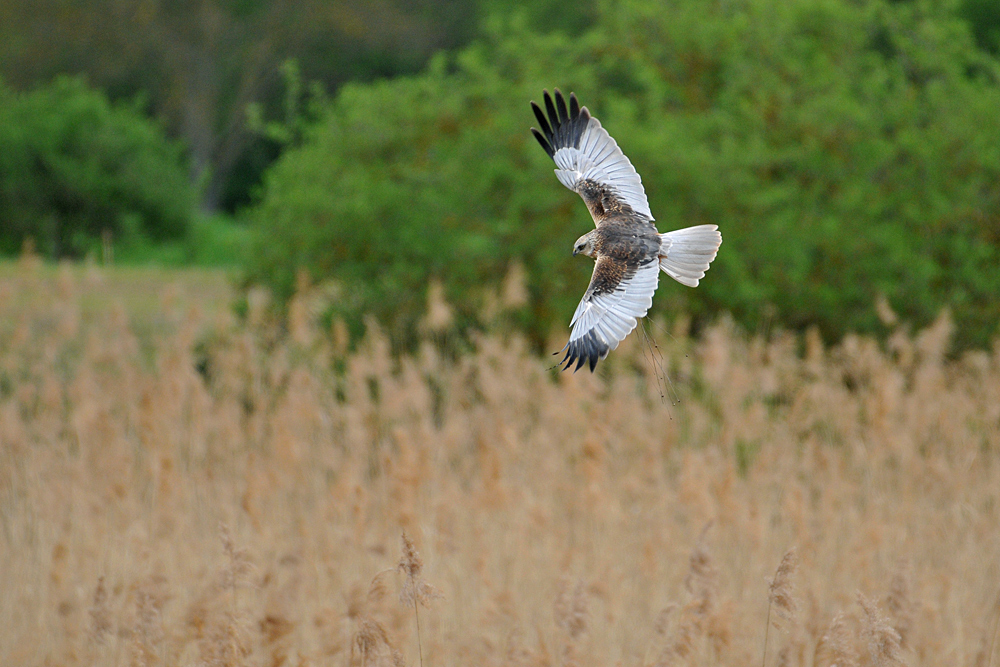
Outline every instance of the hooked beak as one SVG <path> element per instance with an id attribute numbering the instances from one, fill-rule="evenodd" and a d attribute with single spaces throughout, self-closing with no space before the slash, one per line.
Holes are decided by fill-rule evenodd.
<path id="1" fill-rule="evenodd" d="M 575 257 L 579 252 L 580 251 L 575 248 L 573 249 L 572 255 Z"/>

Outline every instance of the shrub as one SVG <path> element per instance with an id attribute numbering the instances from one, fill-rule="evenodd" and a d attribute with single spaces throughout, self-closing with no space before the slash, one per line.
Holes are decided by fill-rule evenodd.
<path id="1" fill-rule="evenodd" d="M 247 276 L 270 283 L 283 298 L 294 290 L 296 268 L 305 267 L 315 280 L 334 279 L 343 287 L 337 306 L 354 323 L 371 311 L 402 341 L 411 340 L 431 282 L 440 279 L 463 327 L 479 322 L 484 288 L 497 285 L 514 261 L 527 269 L 529 304 L 516 315 L 540 344 L 553 325 L 565 326 L 588 281 L 590 264 L 570 257 L 571 243 L 591 225 L 583 204 L 550 176 L 551 163 L 526 132 L 533 119 L 526 104 L 546 87 L 573 91 L 610 130 L 641 173 L 660 230 L 702 223 L 718 223 L 725 239 L 717 261 L 697 291 L 663 281 L 654 307 L 692 312 L 696 323 L 708 313 L 727 310 L 749 329 L 817 326 L 831 340 L 850 330 L 881 332 L 875 304 L 881 294 L 906 321 L 922 327 L 949 305 L 958 325 L 957 347 L 988 344 L 997 331 L 1000 285 L 1000 194 L 1000 66 L 990 55 L 976 48 L 966 23 L 947 9 L 921 3 L 749 0 L 731 3 L 623 0 L 602 5 L 594 28 L 574 38 L 535 34 L 523 20 L 495 21 L 485 39 L 452 56 L 441 56 L 420 76 L 344 88 L 298 148 L 287 152 L 267 176 L 263 197 L 252 214 L 261 240 Z"/>
<path id="2" fill-rule="evenodd" d="M 180 145 L 166 139 L 160 127 L 141 113 L 138 103 L 114 104 L 79 78 L 62 77 L 27 93 L 17 93 L 0 84 L 0 253 L 17 253 L 26 237 L 33 237 L 39 249 L 49 257 L 80 256 L 97 245 L 103 233 L 110 232 L 115 239 L 146 238 L 157 241 L 183 236 L 192 216 L 195 199 Z"/>

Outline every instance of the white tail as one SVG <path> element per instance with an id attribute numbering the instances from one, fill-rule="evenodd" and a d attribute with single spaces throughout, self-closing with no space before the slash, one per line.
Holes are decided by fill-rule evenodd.
<path id="1" fill-rule="evenodd" d="M 660 268 L 671 277 L 682 284 L 692 287 L 696 287 L 714 259 L 722 242 L 722 237 L 715 225 L 701 225 L 660 234 L 661 244 L 659 263 Z"/>

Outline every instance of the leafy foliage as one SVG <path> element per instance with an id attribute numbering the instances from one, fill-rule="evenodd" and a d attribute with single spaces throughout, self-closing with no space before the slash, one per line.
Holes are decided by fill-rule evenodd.
<path id="1" fill-rule="evenodd" d="M 192 179 L 203 184 L 199 191 L 203 210 L 232 209 L 249 202 L 249 190 L 259 182 L 260 171 L 277 154 L 274 145 L 245 131 L 245 106 L 256 101 L 273 110 L 280 103 L 278 65 L 288 58 L 299 59 L 309 80 L 319 80 L 332 91 L 346 80 L 363 80 L 419 71 L 433 52 L 467 43 L 477 25 L 478 3 L 461 0 L 378 0 L 358 3 L 351 0 L 150 0 L 142 3 L 114 0 L 7 0 L 0 4 L 0 75 L 21 91 L 61 73 L 83 74 L 118 98 L 146 94 L 150 108 L 174 136 L 182 137 L 191 155 Z"/>
<path id="2" fill-rule="evenodd" d="M 964 0 L 960 7 L 960 14 L 970 22 L 977 44 L 994 55 L 1000 54 L 1000 6 L 992 0 Z"/>
<path id="3" fill-rule="evenodd" d="M 534 32 L 583 34 L 608 17 L 599 0 L 531 0 L 374 0 L 360 3 L 347 0 L 147 0 L 141 3 L 112 0 L 7 0 L 0 4 L 0 73 L 16 90 L 27 90 L 60 74 L 82 74 L 116 100 L 145 94 L 151 112 L 164 122 L 170 135 L 183 138 L 190 153 L 193 179 L 199 183 L 202 209 L 233 211 L 247 205 L 264 169 L 280 153 L 280 146 L 247 130 L 244 111 L 249 103 L 259 104 L 271 114 L 281 113 L 279 64 L 292 57 L 300 63 L 305 78 L 334 91 L 346 81 L 364 81 L 419 72 L 436 51 L 464 47 L 493 16 L 519 15 Z M 997 55 L 1000 44 L 1000 5 L 994 0 L 892 0 L 899 4 L 920 6 L 931 2 L 969 22 L 979 46 Z M 676 3 L 662 5 L 664 13 L 677 10 Z"/>
<path id="4" fill-rule="evenodd" d="M 832 0 L 751 0 L 714 4 L 683 1 L 620 0 L 601 3 L 594 27 L 569 40 L 563 33 L 536 34 L 523 16 L 490 24 L 487 37 L 451 57 L 440 56 L 419 76 L 344 88 L 299 147 L 286 153 L 271 172 L 253 217 L 261 238 L 248 277 L 269 282 L 283 298 L 294 290 L 296 266 L 307 268 L 314 280 L 335 279 L 343 288 L 336 307 L 354 323 L 371 311 L 402 341 L 412 340 L 431 279 L 441 280 L 465 327 L 481 319 L 484 287 L 497 286 L 514 262 L 525 265 L 530 303 L 517 315 L 540 344 L 553 326 L 564 327 L 588 280 L 590 264 L 570 257 L 571 243 L 591 225 L 583 204 L 549 176 L 552 165 L 526 132 L 533 120 L 526 104 L 548 86 L 574 91 L 616 138 L 641 173 L 661 231 L 701 223 L 718 223 L 725 237 L 721 252 L 702 286 L 693 291 L 663 280 L 654 309 L 690 311 L 695 317 L 728 310 L 748 329 L 817 326 L 831 339 L 851 330 L 883 332 L 874 304 L 882 294 L 902 318 L 922 327 L 948 305 L 958 325 L 957 347 L 989 344 L 1000 318 L 1000 190 L 1000 66 L 976 46 L 967 24 L 949 7 L 926 3 Z"/>
<path id="5" fill-rule="evenodd" d="M 136 105 L 110 104 L 103 94 L 76 78 L 58 78 L 51 84 L 20 95 L 0 85 L 0 254 L 19 252 L 25 237 L 33 237 L 40 250 L 50 257 L 78 256 L 95 247 L 104 232 L 127 242 L 146 238 L 159 241 L 183 236 L 189 225 L 195 200 L 180 145 L 166 140 L 161 128 L 144 116 Z"/>

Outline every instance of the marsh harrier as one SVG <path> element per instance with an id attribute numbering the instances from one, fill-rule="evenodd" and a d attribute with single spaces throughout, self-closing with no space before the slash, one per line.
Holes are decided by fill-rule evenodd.
<path id="1" fill-rule="evenodd" d="M 696 287 L 715 257 L 722 241 L 716 225 L 701 225 L 660 234 L 654 224 L 640 176 L 614 140 L 586 108 L 580 106 L 575 94 L 570 94 L 568 107 L 562 94 L 556 88 L 554 98 L 544 91 L 545 114 L 533 100 L 531 105 L 541 129 L 530 128 L 532 133 L 557 166 L 555 173 L 561 183 L 582 197 L 592 216 L 597 228 L 578 238 L 572 255 L 583 254 L 596 259 L 592 279 L 571 321 L 571 332 L 562 361 L 564 371 L 575 363 L 577 371 L 587 362 L 591 370 L 636 327 L 637 319 L 644 317 L 650 308 L 661 270 L 681 284 Z"/>

